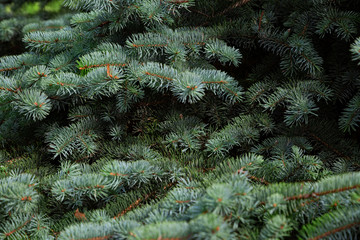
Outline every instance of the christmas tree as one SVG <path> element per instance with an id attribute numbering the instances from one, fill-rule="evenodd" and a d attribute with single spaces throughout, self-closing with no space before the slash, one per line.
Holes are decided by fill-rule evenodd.
<path id="1" fill-rule="evenodd" d="M 76 239 L 80 240 L 129 239 L 155 240 L 218 239 L 358 239 L 360 223 L 360 149 L 359 145 L 360 103 L 360 2 L 356 0 L 212 0 L 64 0 L 60 9 L 52 11 L 57 1 L 0 1 L 0 239 Z M 33 16 L 23 10 L 28 5 L 38 8 Z"/>

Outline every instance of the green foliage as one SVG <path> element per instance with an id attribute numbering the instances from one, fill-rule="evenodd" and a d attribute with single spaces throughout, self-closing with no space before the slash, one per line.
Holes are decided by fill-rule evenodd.
<path id="1" fill-rule="evenodd" d="M 315 239 L 357 239 L 359 230 L 360 170 L 359 126 L 360 118 L 360 72 L 359 3 L 355 0 L 212 1 L 204 0 L 124 0 L 0 1 L 0 239 L 148 239 Z"/>
<path id="2" fill-rule="evenodd" d="M 335 234 L 336 239 L 344 239 L 349 237 L 353 235 L 354 228 L 358 222 L 358 216 L 359 206 L 354 206 L 356 207 L 345 209 L 337 210 L 329 213 L 317 218 L 310 224 L 303 227 L 300 232 L 301 239 L 306 239 L 320 237 L 326 237 Z"/>

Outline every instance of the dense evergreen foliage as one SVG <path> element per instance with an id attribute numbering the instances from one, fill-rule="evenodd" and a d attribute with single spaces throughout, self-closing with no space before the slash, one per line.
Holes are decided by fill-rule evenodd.
<path id="1" fill-rule="evenodd" d="M 95 240 L 114 239 L 172 240 L 193 239 L 358 239 L 360 225 L 360 36 L 360 1 L 354 0 L 64 0 L 62 9 L 54 12 L 56 1 L 0 1 L 0 239 L 91 239 Z M 38 10 L 32 15 L 24 9 L 30 4 Z"/>

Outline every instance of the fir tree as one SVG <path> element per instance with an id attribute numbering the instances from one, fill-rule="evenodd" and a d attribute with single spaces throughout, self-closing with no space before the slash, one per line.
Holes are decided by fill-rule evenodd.
<path id="1" fill-rule="evenodd" d="M 0 200 L 0 239 L 147 239 L 355 239 L 359 236 L 360 214 L 360 150 L 358 141 L 360 118 L 360 9 L 358 0 L 285 0 L 281 1 L 239 0 L 216 1 L 198 0 L 64 0 L 62 11 L 55 13 L 47 12 L 48 1 L 40 1 L 38 16 L 29 16 L 16 9 L 26 1 L 0 1 Z"/>

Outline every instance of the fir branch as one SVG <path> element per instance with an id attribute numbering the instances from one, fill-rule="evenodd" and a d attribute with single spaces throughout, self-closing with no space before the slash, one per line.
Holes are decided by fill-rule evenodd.
<path id="1" fill-rule="evenodd" d="M 360 225 L 360 222 L 354 222 L 356 223 L 352 223 L 335 229 L 333 229 L 320 235 L 309 239 L 310 240 L 318 240 L 334 234 L 338 232 L 340 232 L 346 230 L 355 226 Z"/>
<path id="2" fill-rule="evenodd" d="M 355 189 L 360 188 L 360 185 L 356 185 L 352 186 L 346 187 L 320 192 L 315 192 L 307 194 L 301 194 L 299 195 L 286 197 L 285 200 L 289 201 L 296 200 L 306 199 L 310 198 L 314 198 L 325 195 L 335 193 L 351 190 Z"/>
<path id="3" fill-rule="evenodd" d="M 10 236 L 23 228 L 28 224 L 29 224 L 34 217 L 34 215 L 33 215 L 21 225 L 14 229 L 9 232 L 4 233 L 6 237 L 10 237 Z"/>

